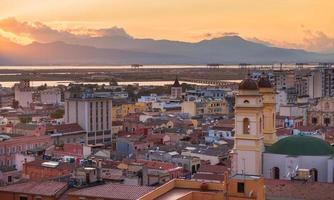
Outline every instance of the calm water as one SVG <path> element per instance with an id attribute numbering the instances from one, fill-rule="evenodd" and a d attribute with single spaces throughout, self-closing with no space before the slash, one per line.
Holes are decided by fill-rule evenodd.
<path id="1" fill-rule="evenodd" d="M 0 70 L 3 69 L 20 70 L 24 71 L 46 69 L 65 69 L 63 70 L 70 69 L 131 69 L 131 65 L 124 65 L 120 66 L 0 66 Z M 207 68 L 207 65 L 144 65 L 139 68 L 150 69 L 168 68 L 172 69 L 193 68 Z M 174 81 L 141 81 L 139 82 L 119 82 L 120 85 L 137 84 L 141 86 L 162 86 L 168 84 L 172 84 Z M 71 83 L 75 83 L 72 81 L 31 81 L 31 86 L 35 87 L 40 86 L 46 84 L 49 86 L 65 85 L 69 85 Z M 266 68 L 272 67 L 277 68 L 281 67 L 277 64 L 272 65 L 251 65 L 247 67 Z M 16 82 L 0 82 L 3 87 L 12 87 Z M 240 68 L 240 65 L 224 65 L 219 68 Z M 82 83 L 98 84 L 100 85 L 104 84 L 108 86 L 109 82 L 79 82 Z M 287 69 L 295 67 L 295 64 L 286 64 L 282 66 Z M 0 73 L 0 75 L 19 75 L 22 73 L 18 72 L 19 73 L 14 73 L 8 74 L 4 73 Z M 50 72 L 50 74 L 68 74 L 68 72 Z M 183 83 L 195 84 L 195 83 L 185 82 L 179 81 Z M 229 82 L 239 82 L 241 81 L 235 80 Z M 313 66 L 309 65 L 305 67 L 315 67 Z M 204 84 L 200 84 L 196 83 L 198 85 L 206 85 Z M 223 81 L 229 81 L 228 79 Z"/>
<path id="2" fill-rule="evenodd" d="M 0 69 L 24 70 L 32 70 L 49 69 L 53 69 L 51 68 L 58 69 L 132 69 L 131 65 L 116 65 L 114 66 L 0 66 Z M 145 65 L 140 67 L 140 68 L 149 69 L 169 68 L 173 69 L 186 68 L 207 68 L 207 66 L 205 65 Z M 250 65 L 247 67 L 254 67 L 258 68 L 265 67 L 273 67 L 277 68 L 280 67 L 280 64 L 275 64 L 271 65 Z M 238 68 L 241 66 L 237 65 L 222 65 L 218 67 L 231 68 Z M 282 65 L 285 68 L 291 68 L 295 67 L 295 64 L 286 64 Z M 316 65 L 308 65 L 304 67 L 313 67 Z"/>
<path id="3" fill-rule="evenodd" d="M 47 86 L 69 85 L 70 83 L 87 84 L 109 85 L 109 82 L 84 82 L 64 81 L 30 81 L 30 86 L 35 87 L 37 87 L 42 85 L 47 84 Z M 119 85 L 128 85 L 137 84 L 140 86 L 157 86 L 170 85 L 174 83 L 174 81 L 141 81 L 137 82 L 118 82 Z M 13 87 L 15 83 L 19 83 L 18 81 L 16 82 L 12 81 L 14 82 L 0 82 L 1 86 L 4 87 Z M 194 83 L 182 81 L 180 81 L 181 85 L 183 83 L 199 85 L 208 85 L 206 84 Z M 240 82 L 240 80 L 225 80 L 223 81 L 230 82 Z"/>

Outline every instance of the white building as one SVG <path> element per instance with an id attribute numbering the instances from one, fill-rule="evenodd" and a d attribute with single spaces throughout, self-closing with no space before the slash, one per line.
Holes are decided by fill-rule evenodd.
<path id="1" fill-rule="evenodd" d="M 64 119 L 66 123 L 77 123 L 87 132 L 86 143 L 89 144 L 105 144 L 109 145 L 111 143 L 112 135 L 112 102 L 111 98 L 97 98 L 93 96 L 86 96 L 79 98 L 70 98 L 65 100 L 65 115 Z"/>
<path id="2" fill-rule="evenodd" d="M 46 104 L 60 104 L 61 102 L 61 93 L 60 89 L 56 88 L 49 88 L 51 89 L 47 89 L 40 92 L 41 99 L 41 103 Z"/>
<path id="3" fill-rule="evenodd" d="M 334 162 L 333 155 L 334 155 L 333 148 L 323 140 L 319 138 L 311 136 L 295 136 L 297 135 L 283 138 L 267 149 L 263 154 L 263 177 L 268 178 L 289 180 L 294 179 L 307 179 L 309 178 L 314 181 L 327 182 L 333 183 Z M 301 174 L 307 174 L 306 177 Z"/>
<path id="4" fill-rule="evenodd" d="M 15 99 L 18 103 L 19 106 L 24 107 L 29 107 L 30 105 L 33 101 L 33 94 L 32 90 L 28 89 L 25 89 L 15 88 Z"/>

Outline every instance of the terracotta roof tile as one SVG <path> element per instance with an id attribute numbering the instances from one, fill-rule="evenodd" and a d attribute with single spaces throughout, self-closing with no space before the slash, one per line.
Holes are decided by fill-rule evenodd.
<path id="1" fill-rule="evenodd" d="M 3 187 L 0 187 L 0 191 L 11 192 L 17 193 L 32 194 L 38 195 L 49 196 L 55 195 L 67 187 L 67 184 L 63 182 L 55 182 L 51 181 L 43 182 L 38 182 L 33 181 L 24 183 L 16 184 L 15 184 Z"/>
<path id="2" fill-rule="evenodd" d="M 102 185 L 83 189 L 73 192 L 68 195 L 72 196 L 91 197 L 101 198 L 116 199 L 129 200 L 133 200 L 137 199 L 146 194 L 154 189 L 154 187 L 142 186 L 127 185 L 115 184 L 104 184 L 106 185 Z"/>
<path id="3" fill-rule="evenodd" d="M 78 124 L 76 123 L 70 123 L 72 124 L 68 124 L 54 125 L 50 126 L 47 128 L 49 131 L 54 130 L 59 133 L 64 133 L 62 134 L 77 132 L 84 132 L 83 128 Z"/>
<path id="4" fill-rule="evenodd" d="M 198 173 L 207 173 L 220 174 L 224 174 L 224 172 L 228 170 L 226 166 L 218 165 L 201 165 L 198 171 Z"/>

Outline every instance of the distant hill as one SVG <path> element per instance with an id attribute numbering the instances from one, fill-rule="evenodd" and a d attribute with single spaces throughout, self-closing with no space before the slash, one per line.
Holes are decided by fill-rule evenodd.
<path id="1" fill-rule="evenodd" d="M 196 64 L 219 63 L 229 64 L 246 63 L 266 63 L 289 62 L 334 62 L 334 54 L 324 54 L 309 52 L 303 50 L 293 49 L 287 49 L 268 46 L 258 43 L 249 41 L 237 36 L 228 36 L 192 43 L 166 40 L 138 39 L 131 37 L 125 33 L 121 32 L 115 35 L 100 37 L 74 38 L 69 38 L 63 41 L 48 43 L 34 43 L 25 46 L 16 44 L 0 37 L 0 65 L 86 65 L 131 64 L 135 63 L 144 64 Z"/>

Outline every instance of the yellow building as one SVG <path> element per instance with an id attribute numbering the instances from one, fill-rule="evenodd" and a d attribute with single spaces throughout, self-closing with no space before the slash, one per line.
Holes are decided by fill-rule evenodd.
<path id="1" fill-rule="evenodd" d="M 263 178 L 254 176 L 238 175 L 233 176 L 229 177 L 229 175 L 225 172 L 225 179 L 223 183 L 208 183 L 197 181 L 188 180 L 174 179 L 150 192 L 138 199 L 141 200 L 168 200 L 172 199 L 183 200 L 265 200 L 265 193 L 264 182 Z"/>
<path id="2" fill-rule="evenodd" d="M 185 113 L 189 113 L 190 116 L 203 115 L 201 114 L 208 115 L 220 115 L 229 114 L 228 104 L 226 100 L 220 99 L 204 99 L 201 101 L 184 101 L 181 106 L 182 108 L 182 112 Z"/>
<path id="3" fill-rule="evenodd" d="M 146 104 L 144 103 L 139 102 L 135 103 L 119 103 L 115 102 L 117 103 L 113 103 L 112 110 L 112 121 L 123 121 L 124 117 L 130 114 L 131 113 L 138 113 L 146 111 Z"/>
<path id="4" fill-rule="evenodd" d="M 213 100 L 209 100 L 205 102 L 204 106 L 204 114 L 212 115 L 219 114 L 227 114 L 229 113 L 228 108 L 228 103 L 223 99 L 215 99 Z"/>
<path id="5" fill-rule="evenodd" d="M 241 82 L 239 86 L 239 91 L 235 98 L 235 135 L 233 152 L 232 157 L 232 162 L 231 166 L 232 170 L 232 174 L 244 174 L 262 176 L 262 154 L 264 150 L 264 141 L 263 128 L 264 124 L 263 115 L 263 97 L 259 92 L 257 82 L 249 78 Z"/>
<path id="6" fill-rule="evenodd" d="M 263 115 L 264 125 L 263 129 L 264 137 L 264 142 L 266 146 L 270 146 L 277 141 L 276 130 L 276 124 L 275 126 L 276 118 L 276 101 L 274 88 L 272 86 L 268 78 L 269 77 L 261 77 L 258 83 L 259 91 L 260 93 L 263 97 Z"/>

